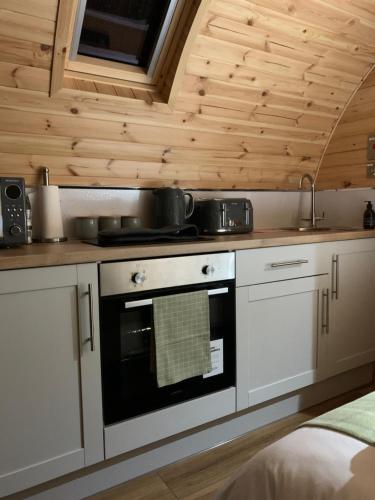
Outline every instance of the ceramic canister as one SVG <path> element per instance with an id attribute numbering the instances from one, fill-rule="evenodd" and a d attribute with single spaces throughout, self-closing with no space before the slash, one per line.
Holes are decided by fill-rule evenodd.
<path id="1" fill-rule="evenodd" d="M 100 216 L 98 220 L 98 227 L 99 231 L 108 230 L 116 230 L 120 228 L 121 226 L 121 218 L 118 216 Z"/>
<path id="2" fill-rule="evenodd" d="M 124 228 L 137 228 L 141 227 L 141 221 L 140 217 L 136 216 L 122 216 L 121 219 L 121 227 Z"/>
<path id="3" fill-rule="evenodd" d="M 89 217 L 76 217 L 74 221 L 75 236 L 80 239 L 92 239 L 97 237 L 98 229 L 98 221 L 97 217 L 93 217 L 87 216 Z"/>

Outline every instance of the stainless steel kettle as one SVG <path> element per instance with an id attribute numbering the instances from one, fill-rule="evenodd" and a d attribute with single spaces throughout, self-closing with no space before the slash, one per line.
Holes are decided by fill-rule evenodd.
<path id="1" fill-rule="evenodd" d="M 156 216 L 156 227 L 161 227 L 173 225 L 181 225 L 185 224 L 187 219 L 191 216 L 194 210 L 194 200 L 191 194 L 184 191 L 178 188 L 167 187 L 165 188 L 155 189 L 153 192 L 156 198 L 156 208 L 155 212 Z M 185 200 L 186 196 L 189 199 L 187 204 Z"/>

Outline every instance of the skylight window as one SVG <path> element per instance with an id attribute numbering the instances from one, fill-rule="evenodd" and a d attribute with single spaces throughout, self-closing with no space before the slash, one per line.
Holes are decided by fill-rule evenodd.
<path id="1" fill-rule="evenodd" d="M 72 45 L 71 58 L 73 60 L 79 55 L 123 63 L 143 68 L 148 75 L 153 73 L 159 58 L 178 0 L 81 0 L 76 20 L 75 33 Z"/>

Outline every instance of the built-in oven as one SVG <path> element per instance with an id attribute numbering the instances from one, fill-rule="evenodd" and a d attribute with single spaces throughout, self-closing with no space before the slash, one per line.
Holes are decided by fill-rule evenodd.
<path id="1" fill-rule="evenodd" d="M 104 420 L 106 426 L 215 392 L 235 385 L 235 298 L 234 275 L 234 252 L 121 262 L 104 263 L 100 265 L 100 316 L 102 375 Z M 181 294 L 200 290 L 207 291 L 209 307 L 210 342 L 212 370 L 208 373 L 190 378 L 171 385 L 158 388 L 155 364 L 155 348 L 153 310 L 153 299 L 162 296 Z"/>

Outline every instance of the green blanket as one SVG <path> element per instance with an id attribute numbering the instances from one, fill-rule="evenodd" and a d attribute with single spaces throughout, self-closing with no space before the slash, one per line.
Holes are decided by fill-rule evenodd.
<path id="1" fill-rule="evenodd" d="M 370 445 L 375 445 L 375 391 L 363 397 L 324 414 L 301 425 L 304 426 L 310 426 L 321 427 L 344 433 L 367 443 Z"/>

